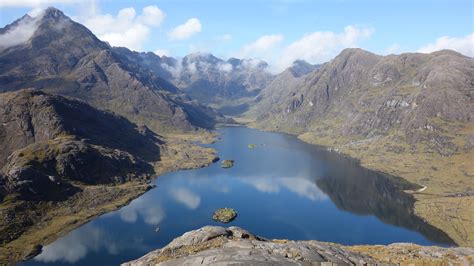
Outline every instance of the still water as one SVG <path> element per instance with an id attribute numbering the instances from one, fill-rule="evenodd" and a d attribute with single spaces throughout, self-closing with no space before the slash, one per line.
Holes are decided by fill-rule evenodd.
<path id="1" fill-rule="evenodd" d="M 73 231 L 44 248 L 42 254 L 21 265 L 114 265 L 137 258 L 152 250 L 162 247 L 184 232 L 207 225 L 220 225 L 211 219 L 214 210 L 221 207 L 230 207 L 238 210 L 238 217 L 227 226 L 239 226 L 266 238 L 311 239 L 349 244 L 387 244 L 395 242 L 412 242 L 424 245 L 448 245 L 452 243 L 448 237 L 413 214 L 413 198 L 400 191 L 413 186 L 398 179 L 362 168 L 353 160 L 305 143 L 290 135 L 264 132 L 242 127 L 220 128 L 221 140 L 209 146 L 217 149 L 221 159 L 232 159 L 236 161 L 233 168 L 223 169 L 218 162 L 206 168 L 174 172 L 159 177 L 155 182 L 157 187 L 119 210 L 103 215 Z M 256 148 L 250 149 L 247 144 L 256 144 Z M 158 226 L 160 232 L 154 232 Z"/>

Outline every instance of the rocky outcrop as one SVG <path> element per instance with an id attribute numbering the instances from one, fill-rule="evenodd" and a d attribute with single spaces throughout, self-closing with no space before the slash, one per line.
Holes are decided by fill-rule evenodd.
<path id="1" fill-rule="evenodd" d="M 216 115 L 213 111 L 198 104 L 177 88 L 163 79 L 117 53 L 106 43 L 99 40 L 84 26 L 75 22 L 55 8 L 48 8 L 43 14 L 34 18 L 27 16 L 1 30 L 0 34 L 22 23 L 22 20 L 35 20 L 36 29 L 30 39 L 11 47 L 0 49 L 0 92 L 12 91 L 27 88 L 35 88 L 53 93 L 82 99 L 100 110 L 110 110 L 119 114 L 140 125 L 146 125 L 155 132 L 183 130 L 192 130 L 198 127 L 212 127 Z"/>
<path id="2" fill-rule="evenodd" d="M 159 137 L 145 128 L 136 126 L 122 117 L 96 109 L 81 101 L 55 96 L 36 90 L 31 89 L 10 93 L 0 94 L 0 167 L 3 173 L 1 194 L 18 194 L 22 199 L 35 200 L 57 200 L 65 198 L 81 190 L 71 183 L 75 182 L 83 184 L 99 184 L 122 183 L 128 180 L 153 174 L 153 168 L 151 164 L 160 160 L 160 146 L 162 142 Z"/>
<path id="3" fill-rule="evenodd" d="M 165 247 L 151 252 L 137 260 L 121 264 L 125 266 L 142 265 L 226 265 L 230 264 L 247 265 L 321 265 L 326 264 L 349 265 L 378 265 L 382 263 L 394 264 L 406 261 L 431 264 L 435 263 L 465 263 L 474 262 L 474 249 L 466 248 L 451 249 L 434 247 L 422 247 L 415 245 L 400 244 L 385 246 L 366 247 L 362 246 L 349 247 L 336 244 L 316 241 L 312 240 L 308 241 L 270 240 L 259 237 L 243 229 L 236 227 L 227 228 L 212 226 L 208 226 L 188 232 L 175 239 Z M 380 256 L 385 251 L 385 258 Z M 371 256 L 372 251 L 376 256 Z"/>

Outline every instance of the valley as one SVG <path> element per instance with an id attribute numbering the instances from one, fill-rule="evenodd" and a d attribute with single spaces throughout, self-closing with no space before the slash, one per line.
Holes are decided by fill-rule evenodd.
<path id="1" fill-rule="evenodd" d="M 256 252 L 251 261 L 306 261 L 353 263 L 357 260 L 369 263 L 472 263 L 474 253 L 474 58 L 444 48 L 433 52 L 411 52 L 381 55 L 358 48 L 344 48 L 332 59 L 313 64 L 298 58 L 283 70 L 275 71 L 275 63 L 246 56 L 223 59 L 208 52 L 195 51 L 180 57 L 137 51 L 99 39 L 93 31 L 58 9 L 50 6 L 38 13 L 27 14 L 0 29 L 0 191 L 0 264 L 39 265 L 61 265 L 65 263 L 96 266 L 101 260 L 107 265 L 148 262 L 192 263 L 198 260 L 237 260 L 242 252 Z M 210 216 L 219 208 L 236 209 L 229 225 L 240 227 L 221 228 Z M 296 253 L 265 255 L 266 250 L 277 246 L 282 250 L 294 248 Z M 29 34 L 23 41 L 10 42 L 5 36 L 23 37 Z M 195 235 L 199 241 L 187 241 L 188 235 Z M 136 244 L 131 249 L 123 242 Z M 143 24 L 146 18 L 137 16 Z"/>

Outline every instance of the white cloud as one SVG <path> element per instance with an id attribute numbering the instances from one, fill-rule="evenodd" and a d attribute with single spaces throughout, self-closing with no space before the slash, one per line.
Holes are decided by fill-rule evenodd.
<path id="1" fill-rule="evenodd" d="M 0 50 L 10 47 L 18 45 L 27 41 L 31 38 L 38 27 L 38 21 L 42 18 L 43 14 L 42 12 L 36 16 L 30 19 L 26 18 L 22 20 L 15 26 L 11 28 L 5 33 L 0 35 Z"/>
<path id="2" fill-rule="evenodd" d="M 287 46 L 278 57 L 279 59 L 275 60 L 276 66 L 280 71 L 290 66 L 296 59 L 302 59 L 312 63 L 321 63 L 329 60 L 338 54 L 343 49 L 353 47 L 358 47 L 359 42 L 369 37 L 373 34 L 374 30 L 371 28 L 359 27 L 351 25 L 345 27 L 343 32 L 339 33 L 328 31 L 319 31 L 308 34 Z"/>
<path id="3" fill-rule="evenodd" d="M 192 18 L 188 20 L 183 24 L 176 27 L 170 32 L 169 32 L 168 36 L 170 40 L 182 40 L 190 38 L 192 36 L 197 33 L 201 32 L 202 26 L 200 22 L 197 18 Z"/>
<path id="4" fill-rule="evenodd" d="M 143 9 L 140 15 L 137 15 L 136 10 L 132 7 L 120 9 L 116 16 L 109 14 L 101 14 L 97 11 L 99 7 L 91 6 L 89 14 L 84 14 L 76 18 L 80 22 L 90 29 L 93 33 L 97 35 L 99 39 L 109 42 L 113 46 L 123 46 L 133 50 L 141 51 L 143 45 L 149 38 L 151 28 L 160 26 L 165 17 L 165 13 L 156 6 L 148 6 Z"/>
<path id="5" fill-rule="evenodd" d="M 233 66 L 229 63 L 222 63 L 217 66 L 219 70 L 220 71 L 227 72 L 231 72 L 233 70 Z"/>
<path id="6" fill-rule="evenodd" d="M 396 43 L 393 44 L 386 49 L 385 54 L 395 54 L 400 51 L 400 44 Z"/>
<path id="7" fill-rule="evenodd" d="M 30 8 L 43 7 L 52 5 L 57 4 L 68 4 L 78 2 L 78 0 L 4 0 L 0 1 L 0 7 L 9 7 L 18 8 L 16 7 L 25 8 Z"/>
<path id="8" fill-rule="evenodd" d="M 153 52 L 157 55 L 160 56 L 168 56 L 170 55 L 170 51 L 167 49 L 157 49 Z"/>
<path id="9" fill-rule="evenodd" d="M 171 189 L 169 192 L 172 197 L 177 201 L 185 205 L 187 208 L 191 209 L 195 209 L 200 205 L 200 201 L 201 201 L 200 197 L 191 191 L 185 188 L 179 188 L 177 189 Z"/>
<path id="10" fill-rule="evenodd" d="M 284 38 L 284 36 L 278 34 L 274 35 L 266 35 L 262 36 L 252 43 L 243 46 L 237 54 L 238 57 L 247 58 L 261 58 L 271 64 L 271 71 L 276 73 L 290 67 L 295 60 L 300 59 L 305 60 L 311 63 L 321 63 L 329 60 L 338 54 L 342 49 L 353 47 L 358 47 L 360 42 L 369 37 L 373 34 L 374 30 L 373 28 L 350 25 L 345 27 L 343 32 L 322 31 L 318 31 L 311 33 L 305 35 L 299 39 L 285 46 L 280 45 Z"/>
<path id="11" fill-rule="evenodd" d="M 270 52 L 270 50 L 276 47 L 276 45 L 280 43 L 283 39 L 283 35 L 276 34 L 278 35 L 266 35 L 262 36 L 252 43 L 248 44 L 243 47 L 239 53 L 239 56 L 244 58 L 257 57 L 263 57 Z"/>
<path id="12" fill-rule="evenodd" d="M 444 49 L 450 49 L 471 57 L 474 57 L 474 32 L 463 37 L 456 37 L 444 36 L 437 39 L 434 43 L 430 43 L 420 48 L 417 52 L 428 53 Z"/>
<path id="13" fill-rule="evenodd" d="M 166 16 L 165 13 L 156 6 L 148 6 L 143 9 L 142 15 L 137 19 L 147 25 L 156 27 L 160 26 Z"/>

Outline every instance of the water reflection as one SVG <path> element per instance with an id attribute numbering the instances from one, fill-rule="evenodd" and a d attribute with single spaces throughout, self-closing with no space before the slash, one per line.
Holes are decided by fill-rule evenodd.
<path id="1" fill-rule="evenodd" d="M 157 225 L 164 219 L 166 215 L 164 209 L 158 204 L 151 205 L 143 198 L 139 198 L 135 200 L 129 205 L 125 208 L 120 209 L 118 212 L 119 215 L 122 220 L 127 223 L 135 223 L 140 216 L 146 224 L 151 225 Z"/>
<path id="2" fill-rule="evenodd" d="M 306 179 L 307 178 L 297 176 L 293 177 L 265 177 L 256 176 L 250 177 L 240 178 L 241 182 L 248 184 L 252 186 L 256 189 L 261 192 L 278 194 L 283 188 L 298 195 L 298 196 L 314 201 L 327 199 L 327 197 L 318 187 L 314 181 Z"/>
<path id="3" fill-rule="evenodd" d="M 125 241 L 118 238 L 112 238 L 102 229 L 92 224 L 87 224 L 79 229 L 72 232 L 66 236 L 59 239 L 44 248 L 41 254 L 35 257 L 34 260 L 39 262 L 48 263 L 58 262 L 75 263 L 87 256 L 91 252 L 105 251 L 108 254 L 114 256 L 123 250 L 133 246 L 137 247 L 142 245 L 141 240 L 138 238 L 131 242 L 129 240 Z"/>
<path id="4" fill-rule="evenodd" d="M 115 265 L 137 258 L 154 249 L 162 247 L 184 232 L 208 225 L 223 225 L 211 220 L 212 213 L 219 207 L 232 207 L 238 211 L 238 218 L 228 225 L 240 226 L 267 238 L 312 239 L 349 244 L 387 244 L 395 242 L 412 242 L 425 245 L 452 243 L 447 235 L 426 223 L 413 213 L 414 198 L 401 190 L 415 188 L 413 184 L 362 168 L 356 161 L 314 147 L 287 135 L 262 132 L 244 128 L 224 128 L 222 141 L 212 145 L 218 150 L 220 158 L 237 160 L 233 168 L 223 170 L 218 163 L 206 168 L 174 172 L 162 176 L 155 181 L 156 187 L 120 210 L 104 215 L 88 224 L 75 230 L 44 248 L 44 252 L 24 265 L 63 265 L 70 262 L 79 265 Z M 257 143 L 257 148 L 247 149 L 249 143 Z M 161 231 L 154 232 L 158 226 Z"/>
<path id="5" fill-rule="evenodd" d="M 168 191 L 172 198 L 173 198 L 178 202 L 182 203 L 183 204 L 188 208 L 193 210 L 199 207 L 201 201 L 200 197 L 187 188 L 173 188 Z"/>

